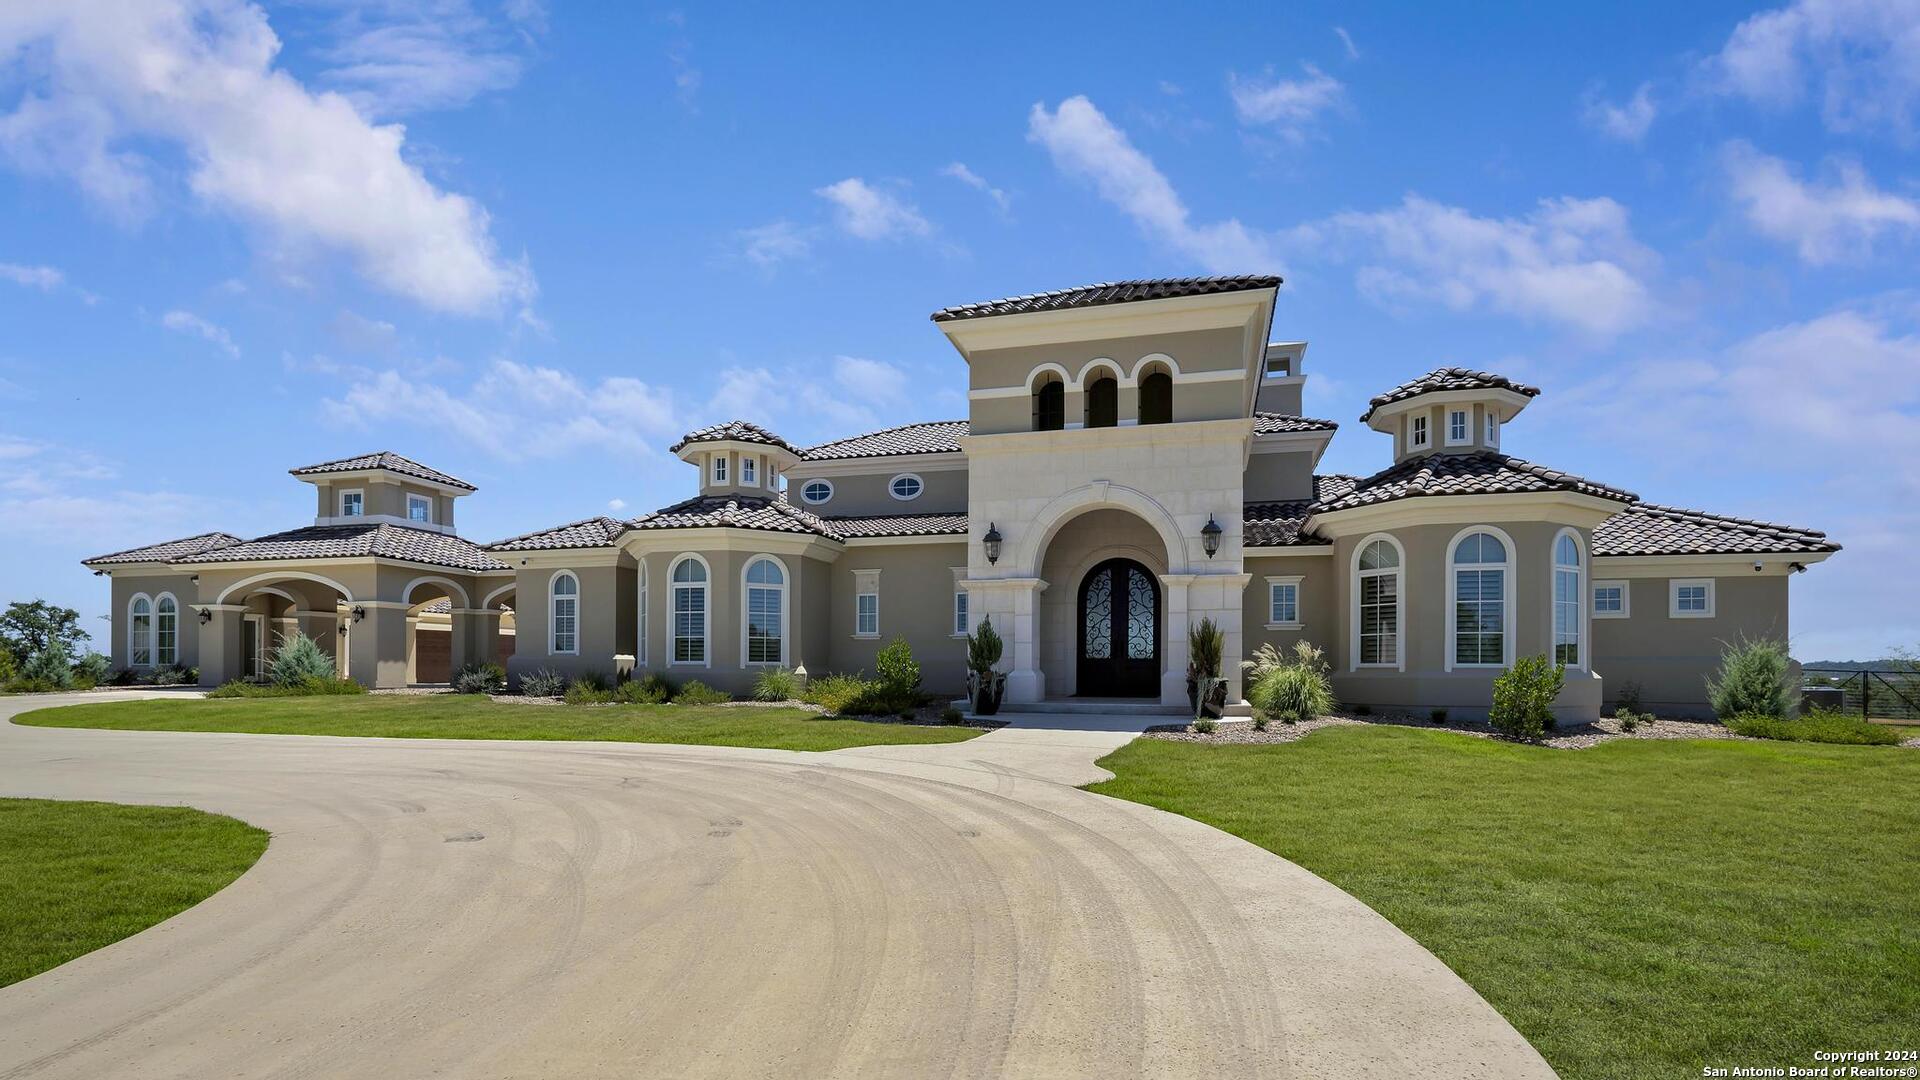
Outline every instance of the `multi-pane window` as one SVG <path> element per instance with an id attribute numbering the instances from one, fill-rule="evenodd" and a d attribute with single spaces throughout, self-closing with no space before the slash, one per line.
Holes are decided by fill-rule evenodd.
<path id="1" fill-rule="evenodd" d="M 1624 581 L 1602 581 L 1594 583 L 1592 609 L 1595 618 L 1612 618 L 1625 617 L 1629 614 L 1627 586 Z"/>
<path id="2" fill-rule="evenodd" d="M 741 481 L 743 485 L 757 486 L 757 460 L 752 457 L 743 457 L 741 461 Z"/>
<path id="3" fill-rule="evenodd" d="M 1297 625 L 1299 621 L 1298 598 L 1298 581 L 1269 581 L 1269 624 Z"/>
<path id="4" fill-rule="evenodd" d="M 639 568 L 637 598 L 636 660 L 639 667 L 644 668 L 648 662 L 648 597 L 649 581 L 647 567 L 643 559 Z"/>
<path id="5" fill-rule="evenodd" d="M 1428 417 L 1424 415 L 1415 415 L 1410 418 L 1409 435 L 1410 447 L 1414 449 L 1424 448 L 1428 446 L 1429 442 Z"/>
<path id="6" fill-rule="evenodd" d="M 1508 559 L 1506 547 L 1498 537 L 1486 532 L 1475 532 L 1467 535 L 1456 544 L 1453 560 L 1454 611 L 1453 620 L 1454 639 L 1453 660 L 1454 665 L 1499 665 L 1505 662 Z"/>
<path id="7" fill-rule="evenodd" d="M 340 494 L 340 516 L 345 517 L 363 516 L 364 511 L 364 496 L 362 491 L 347 491 Z"/>
<path id="8" fill-rule="evenodd" d="M 968 594 L 963 590 L 956 590 L 954 597 L 954 621 L 953 634 L 958 635 L 964 635 L 968 633 Z"/>
<path id="9" fill-rule="evenodd" d="M 902 501 L 912 500 L 920 495 L 924 486 L 920 477 L 912 474 L 902 474 L 895 477 L 890 481 L 889 490 L 894 499 Z"/>
<path id="10" fill-rule="evenodd" d="M 1358 563 L 1356 590 L 1358 605 L 1358 663 L 1362 665 L 1397 665 L 1399 661 L 1399 602 L 1401 574 L 1401 557 L 1397 547 L 1385 539 L 1378 539 L 1365 544 Z"/>
<path id="11" fill-rule="evenodd" d="M 863 636 L 878 636 L 878 593 L 861 593 L 857 595 L 856 608 L 856 634 Z"/>
<path id="12" fill-rule="evenodd" d="M 578 618 L 579 586 L 574 574 L 562 572 L 553 577 L 550 592 L 550 654 L 573 654 L 578 652 Z"/>
<path id="13" fill-rule="evenodd" d="M 728 484 L 729 472 L 728 466 L 729 460 L 726 454 L 722 453 L 713 455 L 712 464 L 712 483 L 717 484 Z"/>
<path id="14" fill-rule="evenodd" d="M 155 602 L 155 656 L 157 664 L 163 666 L 173 665 L 177 662 L 178 611 L 175 599 L 170 595 L 163 595 Z"/>
<path id="15" fill-rule="evenodd" d="M 671 662 L 678 664 L 702 664 L 707 662 L 707 567 L 693 557 L 683 557 L 674 567 L 672 573 L 672 599 L 673 637 Z"/>
<path id="16" fill-rule="evenodd" d="M 422 496 L 410 495 L 407 498 L 407 515 L 410 521 L 425 523 L 431 523 L 431 499 Z"/>
<path id="17" fill-rule="evenodd" d="M 129 665 L 137 667 L 149 666 L 152 662 L 152 604 L 149 598 L 143 595 L 134 597 L 130 604 L 129 655 Z"/>
<path id="18" fill-rule="evenodd" d="M 1499 443 L 1500 422 L 1496 414 L 1489 410 L 1484 417 L 1484 443 L 1490 447 L 1497 447 Z"/>
<path id="19" fill-rule="evenodd" d="M 751 563 L 746 574 L 745 612 L 747 664 L 777 664 L 784 662 L 784 638 L 783 634 L 785 579 L 781 566 L 771 558 L 760 558 Z"/>
<path id="20" fill-rule="evenodd" d="M 1448 423 L 1447 440 L 1450 445 L 1454 445 L 1466 443 L 1469 437 L 1469 413 L 1464 410 L 1451 410 L 1448 414 Z"/>
<path id="21" fill-rule="evenodd" d="M 1671 592 L 1670 613 L 1672 617 L 1690 617 L 1695 618 L 1712 617 L 1714 610 L 1713 582 L 1709 579 L 1694 579 L 1690 580 L 1675 580 L 1670 583 Z"/>
<path id="22" fill-rule="evenodd" d="M 833 497 L 833 487 L 830 482 L 822 480 L 812 480 L 804 484 L 801 490 L 802 498 L 807 502 L 813 504 L 824 503 Z"/>
<path id="23" fill-rule="evenodd" d="M 1554 630 L 1554 661 L 1572 667 L 1580 666 L 1582 662 L 1582 634 L 1584 618 L 1581 608 L 1584 591 L 1582 583 L 1582 558 L 1579 543 L 1572 534 L 1563 533 L 1556 538 L 1554 552 L 1554 585 L 1553 608 Z"/>

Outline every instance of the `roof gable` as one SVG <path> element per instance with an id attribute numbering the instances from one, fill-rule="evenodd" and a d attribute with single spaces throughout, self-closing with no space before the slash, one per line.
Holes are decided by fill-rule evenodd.
<path id="1" fill-rule="evenodd" d="M 289 470 L 290 474 L 299 477 L 334 473 L 382 470 L 405 476 L 472 491 L 477 490 L 474 485 L 405 457 L 388 451 L 381 451 L 297 468 Z"/>

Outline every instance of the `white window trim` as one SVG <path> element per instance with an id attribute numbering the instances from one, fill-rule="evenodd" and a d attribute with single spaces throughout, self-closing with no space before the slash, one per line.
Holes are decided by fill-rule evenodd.
<path id="1" fill-rule="evenodd" d="M 1490 448 L 1498 448 L 1500 441 L 1500 423 L 1498 415 L 1489 408 L 1483 415 L 1484 433 L 1484 443 Z"/>
<path id="2" fill-rule="evenodd" d="M 1405 643 L 1408 587 L 1406 554 L 1403 545 L 1389 533 L 1373 533 L 1363 538 L 1354 548 L 1350 561 L 1350 637 L 1349 670 L 1394 670 L 1405 671 L 1406 657 Z M 1361 663 L 1360 581 L 1362 572 L 1358 566 L 1363 553 L 1375 540 L 1384 540 L 1396 550 L 1399 564 L 1391 573 L 1396 577 L 1396 618 L 1395 645 L 1396 661 L 1391 663 Z M 1385 575 L 1387 571 L 1367 571 L 1367 573 Z"/>
<path id="3" fill-rule="evenodd" d="M 648 591 L 649 580 L 647 564 L 643 556 L 640 562 L 637 585 L 636 660 L 636 671 L 643 670 L 648 666 L 648 642 L 647 625 Z"/>
<path id="4" fill-rule="evenodd" d="M 1680 619 L 1714 618 L 1716 609 L 1716 579 L 1707 578 L 1669 579 L 1669 617 Z M 1686 586 L 1705 586 L 1706 611 L 1681 611 L 1678 605 L 1680 589 Z"/>
<path id="5" fill-rule="evenodd" d="M 713 576 L 711 567 L 703 557 L 695 553 L 683 553 L 671 561 L 669 569 L 668 647 L 667 667 L 689 667 L 712 668 L 712 632 Z M 677 626 L 678 592 L 683 589 L 697 588 L 702 590 L 702 661 L 682 661 L 677 659 L 678 630 Z M 677 568 L 683 561 L 693 561 L 702 566 L 706 573 L 705 580 L 699 583 L 681 583 L 674 579 Z"/>
<path id="6" fill-rule="evenodd" d="M 1623 619 L 1631 617 L 1631 592 L 1630 583 L 1624 579 L 1592 580 L 1589 591 L 1590 595 L 1604 588 L 1619 588 L 1621 595 L 1621 610 L 1617 612 L 1602 611 L 1594 604 L 1592 608 L 1591 619 Z"/>
<path id="7" fill-rule="evenodd" d="M 729 484 L 729 455 L 723 452 L 712 454 L 710 470 L 711 483 L 715 485 Z"/>
<path id="8" fill-rule="evenodd" d="M 1429 418 L 1425 412 L 1408 414 L 1407 423 L 1407 445 L 1409 450 L 1425 449 L 1431 446 L 1431 433 L 1429 427 Z"/>
<path id="9" fill-rule="evenodd" d="M 153 647 L 152 652 L 154 667 L 171 666 L 179 664 L 180 643 L 181 639 L 180 620 L 182 606 L 172 592 L 163 592 L 154 596 L 152 608 L 153 614 L 152 630 L 153 634 Z M 163 660 L 160 651 L 161 604 L 162 600 L 171 601 L 175 607 L 172 613 L 173 624 L 174 654 L 172 660 Z"/>
<path id="10" fill-rule="evenodd" d="M 741 459 L 740 482 L 742 486 L 759 487 L 757 457 L 750 455 L 743 455 Z"/>
<path id="11" fill-rule="evenodd" d="M 1444 435 L 1445 445 L 1450 446 L 1468 445 L 1472 442 L 1471 409 L 1449 409 L 1445 413 L 1446 429 Z M 1461 435 L 1456 439 L 1453 434 L 1453 421 L 1456 417 L 1460 418 Z"/>
<path id="12" fill-rule="evenodd" d="M 365 494 L 364 489 L 344 489 L 337 492 L 337 502 L 338 516 L 345 518 L 354 518 L 365 517 L 367 513 Z M 351 514 L 347 513 L 346 506 L 346 500 L 349 495 L 359 497 L 359 513 Z"/>
<path id="13" fill-rule="evenodd" d="M 1447 596 L 1444 616 L 1446 624 L 1444 670 L 1496 670 L 1511 667 L 1514 661 L 1515 647 L 1515 562 L 1517 551 L 1511 537 L 1499 528 L 1488 525 L 1475 525 L 1459 530 L 1446 548 L 1444 564 L 1447 576 Z M 1459 663 L 1455 661 L 1457 642 L 1457 578 L 1454 557 L 1458 546 L 1467 537 L 1476 534 L 1490 534 L 1503 544 L 1506 555 L 1504 563 L 1499 565 L 1503 573 L 1502 598 L 1502 661 L 1498 663 Z M 1468 564 L 1479 569 L 1488 569 L 1496 564 Z"/>
<path id="14" fill-rule="evenodd" d="M 1288 576 L 1268 576 L 1267 610 L 1268 620 L 1265 624 L 1265 628 L 1271 630 L 1297 630 L 1303 628 L 1303 622 L 1299 619 L 1300 597 L 1300 584 L 1305 575 L 1292 575 Z M 1295 619 L 1291 621 L 1272 621 L 1273 594 L 1275 589 L 1281 586 L 1292 586 L 1294 590 Z"/>
<path id="15" fill-rule="evenodd" d="M 880 602 L 878 581 L 881 572 L 877 569 L 853 571 L 855 587 L 855 602 L 853 609 L 852 638 L 864 640 L 876 639 L 880 637 Z M 860 617 L 859 604 L 860 597 L 871 594 L 875 598 L 874 611 L 875 616 L 873 633 L 861 632 L 859 621 Z"/>
<path id="16" fill-rule="evenodd" d="M 128 599 L 127 611 L 128 615 L 127 628 L 127 662 L 129 668 L 152 668 L 155 663 L 155 640 L 157 628 L 154 618 L 154 600 L 146 593 L 137 593 Z M 148 635 L 147 659 L 144 663 L 136 662 L 135 632 L 136 628 L 134 606 L 141 600 L 147 601 Z"/>
<path id="17" fill-rule="evenodd" d="M 833 497 L 835 492 L 835 485 L 829 480 L 816 478 L 807 480 L 802 483 L 800 492 L 802 500 L 811 505 L 820 505 L 830 501 Z M 816 499 L 809 496 L 807 492 L 808 488 L 816 484 L 825 486 L 827 492 L 823 497 Z"/>
<path id="18" fill-rule="evenodd" d="M 559 569 L 550 576 L 547 591 L 547 619 L 548 625 L 547 656 L 580 655 L 580 633 L 582 617 L 582 589 L 579 575 L 568 569 Z M 555 644 L 557 629 L 557 616 L 554 587 L 563 575 L 572 578 L 575 590 L 571 597 L 574 601 L 573 622 L 573 649 L 557 650 Z"/>
<path id="19" fill-rule="evenodd" d="M 900 473 L 890 478 L 887 485 L 888 494 L 896 501 L 912 501 L 920 497 L 925 492 L 925 482 L 917 473 Z M 917 486 L 912 495 L 902 496 L 896 492 L 894 485 L 904 479 L 912 479 Z"/>
<path id="20" fill-rule="evenodd" d="M 433 498 L 409 493 L 406 497 L 406 517 L 408 521 L 434 525 L 433 514 Z M 416 503 L 423 505 L 425 509 L 425 518 L 417 519 L 413 518 L 412 511 Z"/>
<path id="21" fill-rule="evenodd" d="M 1558 645 L 1555 621 L 1557 613 L 1552 606 L 1557 604 L 1557 576 L 1566 566 L 1558 561 L 1557 553 L 1561 537 L 1569 537 L 1575 542 L 1576 560 L 1572 567 L 1576 575 L 1575 602 L 1576 645 L 1578 662 L 1568 666 L 1573 670 L 1586 671 L 1589 667 L 1589 657 L 1591 648 L 1589 615 L 1591 600 L 1586 544 L 1578 531 L 1570 528 L 1564 528 L 1555 533 L 1549 553 L 1549 660 L 1554 661 Z"/>
<path id="22" fill-rule="evenodd" d="M 964 566 L 950 567 L 952 577 L 954 596 L 950 622 L 950 639 L 963 640 L 967 638 L 971 623 L 971 605 L 965 584 L 968 568 Z M 960 622 L 960 606 L 964 600 L 968 605 L 967 622 Z"/>
<path id="23" fill-rule="evenodd" d="M 740 662 L 742 667 L 767 668 L 787 666 L 789 645 L 790 591 L 791 574 L 783 560 L 771 555 L 757 555 L 748 559 L 741 572 Z M 751 589 L 777 589 L 780 594 L 780 656 L 774 661 L 749 661 L 748 612 Z M 748 583 L 747 576 L 753 566 L 761 562 L 770 562 L 778 568 L 782 576 L 782 583 L 778 586 Z"/>

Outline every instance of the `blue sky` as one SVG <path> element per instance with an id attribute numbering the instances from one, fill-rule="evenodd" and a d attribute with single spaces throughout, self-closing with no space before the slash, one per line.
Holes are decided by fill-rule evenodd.
<path id="1" fill-rule="evenodd" d="M 264 7 L 221 0 L 80 1 L 0 12 L 0 544 L 0 596 L 57 599 L 99 622 L 108 591 L 76 563 L 90 554 L 215 528 L 255 535 L 311 519 L 310 492 L 286 468 L 370 449 L 395 449 L 475 482 L 460 531 L 482 541 L 597 513 L 632 515 L 690 494 L 691 471 L 664 452 L 678 432 L 739 413 L 809 443 L 895 422 L 964 416 L 962 363 L 925 318 L 944 305 L 1123 277 L 1277 270 L 1286 277 L 1273 334 L 1310 340 L 1308 412 L 1343 422 L 1324 469 L 1368 473 L 1386 463 L 1386 440 L 1354 422 L 1371 394 L 1441 364 L 1498 370 L 1546 389 L 1508 435 L 1506 450 L 1671 503 L 1828 529 L 1848 550 L 1793 582 L 1796 655 L 1861 658 L 1920 638 L 1913 535 L 1920 530 L 1920 167 L 1920 2 L 1807 0 L 1782 7 L 1697 3 L 1452 14 L 1435 6 L 1243 5 L 1184 15 L 1161 4 L 1084 9 L 974 6 L 964 19 L 886 9 L 828 16 L 793 5 L 707 9 L 479 0 L 316 0 Z"/>

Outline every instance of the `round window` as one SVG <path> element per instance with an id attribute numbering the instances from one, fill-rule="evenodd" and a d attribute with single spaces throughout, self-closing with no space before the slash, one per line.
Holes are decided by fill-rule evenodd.
<path id="1" fill-rule="evenodd" d="M 917 476 L 910 474 L 903 474 L 892 479 L 890 486 L 892 496 L 898 500 L 910 500 L 916 498 L 921 492 L 923 487 L 922 480 Z"/>
<path id="2" fill-rule="evenodd" d="M 829 482 L 822 480 L 814 480 L 806 482 L 801 490 L 802 497 L 806 502 L 815 504 L 827 502 L 833 496 L 833 487 Z"/>

